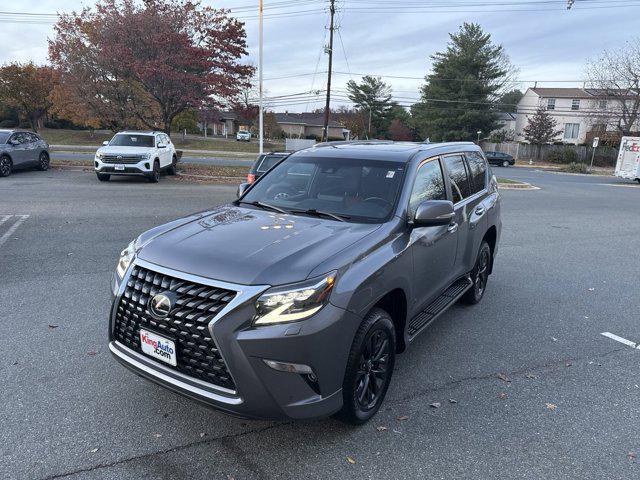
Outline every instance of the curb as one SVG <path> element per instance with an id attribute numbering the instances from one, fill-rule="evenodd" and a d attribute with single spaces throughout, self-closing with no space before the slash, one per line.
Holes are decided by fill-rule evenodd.
<path id="1" fill-rule="evenodd" d="M 498 181 L 498 188 L 502 190 L 540 190 L 540 187 L 535 186 L 528 183 L 522 182 L 524 183 L 517 184 L 499 183 Z"/>

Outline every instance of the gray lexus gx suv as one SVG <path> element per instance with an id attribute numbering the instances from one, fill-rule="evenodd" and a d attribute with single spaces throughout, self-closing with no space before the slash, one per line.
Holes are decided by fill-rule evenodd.
<path id="1" fill-rule="evenodd" d="M 160 385 L 235 415 L 252 418 L 303 419 L 336 414 L 349 423 L 364 423 L 377 413 L 389 387 L 396 357 L 445 310 L 459 300 L 475 305 L 483 298 L 501 234 L 500 199 L 496 181 L 480 148 L 471 143 L 424 144 L 383 142 L 326 143 L 293 154 L 275 165 L 253 185 L 242 184 L 237 201 L 161 225 L 140 235 L 121 254 L 112 283 L 113 303 L 110 318 L 110 350 L 123 365 Z"/>

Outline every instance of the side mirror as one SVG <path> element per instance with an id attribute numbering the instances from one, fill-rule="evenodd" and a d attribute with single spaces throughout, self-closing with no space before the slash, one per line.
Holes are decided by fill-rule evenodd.
<path id="1" fill-rule="evenodd" d="M 107 146 L 109 145 L 109 141 L 103 141 L 102 144 L 103 146 Z"/>
<path id="2" fill-rule="evenodd" d="M 429 200 L 421 203 L 418 207 L 414 216 L 413 221 L 414 226 L 418 227 L 437 226 L 449 225 L 453 221 L 455 214 L 453 203 L 451 201 L 439 200 Z"/>
<path id="3" fill-rule="evenodd" d="M 161 144 L 163 143 L 159 144 L 158 143 L 157 148 L 162 149 L 166 148 L 168 146 L 165 144 Z"/>
<path id="4" fill-rule="evenodd" d="M 241 198 L 251 185 L 250 183 L 243 183 L 239 185 L 237 189 L 237 198 Z"/>

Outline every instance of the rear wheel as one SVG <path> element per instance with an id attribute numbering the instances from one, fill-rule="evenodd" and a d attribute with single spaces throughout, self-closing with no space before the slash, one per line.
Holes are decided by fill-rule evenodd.
<path id="1" fill-rule="evenodd" d="M 470 275 L 473 282 L 472 287 L 463 295 L 462 299 L 465 303 L 472 304 L 476 304 L 480 302 L 485 293 L 488 280 L 491 257 L 491 249 L 487 242 L 483 241 L 480 247 L 475 265 Z"/>
<path id="2" fill-rule="evenodd" d="M 98 180 L 102 182 L 105 182 L 110 180 L 110 174 L 96 173 Z"/>
<path id="3" fill-rule="evenodd" d="M 387 312 L 375 307 L 363 320 L 354 338 L 349 356 L 342 390 L 343 396 L 343 409 L 335 415 L 340 419 L 351 424 L 363 424 L 372 418 L 378 411 L 384 399 L 390 383 L 394 367 L 396 346 L 394 325 Z"/>
<path id="4" fill-rule="evenodd" d="M 508 167 L 510 166 L 510 162 L 508 160 L 504 160 L 502 163 L 503 168 L 504 167 Z"/>
<path id="5" fill-rule="evenodd" d="M 10 175 L 12 171 L 12 164 L 11 159 L 7 156 L 5 155 L 0 157 L 0 177 L 6 177 Z"/>
<path id="6" fill-rule="evenodd" d="M 640 178 L 639 178 L 634 179 L 640 184 Z"/>
<path id="7" fill-rule="evenodd" d="M 152 183 L 158 183 L 160 178 L 160 167 L 159 162 L 160 161 L 156 160 L 153 165 L 153 170 L 148 175 L 148 180 Z"/>
<path id="8" fill-rule="evenodd" d="M 41 171 L 45 171 L 49 169 L 50 161 L 49 155 L 45 152 L 41 152 L 39 156 L 38 162 L 37 169 Z"/>
<path id="9" fill-rule="evenodd" d="M 167 168 L 167 174 L 170 175 L 175 175 L 177 171 L 177 157 L 175 156 L 173 156 L 171 165 Z"/>

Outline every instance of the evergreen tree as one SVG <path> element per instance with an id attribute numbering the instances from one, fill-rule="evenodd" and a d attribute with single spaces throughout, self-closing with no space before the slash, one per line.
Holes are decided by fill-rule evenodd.
<path id="1" fill-rule="evenodd" d="M 539 145 L 551 143 L 556 136 L 563 132 L 560 130 L 556 130 L 557 123 L 553 117 L 551 117 L 543 107 L 539 107 L 534 115 L 528 119 L 528 124 L 524 127 L 523 131 L 525 139 L 532 144 Z"/>
<path id="2" fill-rule="evenodd" d="M 431 57 L 433 61 L 432 73 L 425 78 L 427 82 L 422 89 L 422 100 L 412 107 L 415 124 L 423 138 L 439 141 L 476 140 L 478 130 L 487 135 L 496 129 L 498 117 L 493 105 L 503 87 L 511 67 L 502 46 L 492 44 L 490 34 L 484 32 L 478 24 L 464 23 L 457 33 L 450 34 L 450 41 L 445 52 L 437 52 Z"/>
<path id="3" fill-rule="evenodd" d="M 347 96 L 357 107 L 362 113 L 368 117 L 365 131 L 365 135 L 370 134 L 371 137 L 379 136 L 385 133 L 391 121 L 389 114 L 394 106 L 391 87 L 380 78 L 365 75 L 362 79 L 362 83 L 358 84 L 351 79 L 347 84 Z"/>

